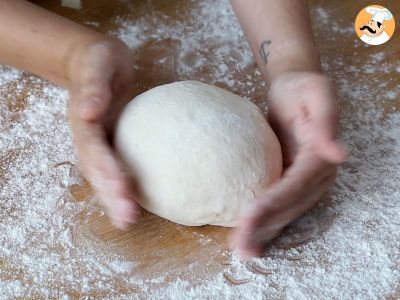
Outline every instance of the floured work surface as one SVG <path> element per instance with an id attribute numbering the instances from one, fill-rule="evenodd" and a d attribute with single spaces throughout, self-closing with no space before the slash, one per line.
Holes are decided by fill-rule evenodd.
<path id="1" fill-rule="evenodd" d="M 95 297 L 158 299 L 238 299 L 316 299 L 327 298 L 350 299 L 399 298 L 400 182 L 400 147 L 398 139 L 400 128 L 400 76 L 399 40 L 397 36 L 382 47 L 366 47 L 359 41 L 352 28 L 352 20 L 361 7 L 337 7 L 327 1 L 315 1 L 312 10 L 316 39 L 322 54 L 323 68 L 337 81 L 340 96 L 342 139 L 351 149 L 352 156 L 340 169 L 337 182 L 321 204 L 290 227 L 269 249 L 265 258 L 242 264 L 233 257 L 226 244 L 228 229 L 208 226 L 197 228 L 182 227 L 148 214 L 126 233 L 113 229 L 94 198 L 89 186 L 79 174 L 66 115 L 67 92 L 35 77 L 6 67 L 0 67 L 0 230 L 0 293 L 3 298 L 28 298 Z M 250 51 L 227 1 L 207 1 L 84 1 L 81 11 L 63 7 L 53 1 L 37 1 L 42 5 L 95 29 L 121 38 L 131 47 L 136 61 L 137 91 L 141 92 L 157 85 L 178 80 L 198 80 L 218 85 L 264 106 L 264 85 L 254 64 Z"/>

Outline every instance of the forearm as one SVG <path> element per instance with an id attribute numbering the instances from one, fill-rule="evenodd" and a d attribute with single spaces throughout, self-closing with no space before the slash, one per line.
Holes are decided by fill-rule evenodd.
<path id="1" fill-rule="evenodd" d="M 70 86 L 70 73 L 69 66 L 70 62 L 79 51 L 88 44 L 105 39 L 103 35 L 39 7 L 26 1 L 18 0 L 8 1 L 4 0 L 0 0 L 0 63 L 10 65 L 31 72 L 48 79 L 67 88 Z"/>
<path id="2" fill-rule="evenodd" d="M 314 46 L 310 22 L 307 0 L 251 0 L 247 1 L 241 0 L 231 0 L 232 5 L 244 31 L 264 79 L 269 82 L 282 73 L 286 71 L 320 71 L 320 59 L 317 51 Z"/>

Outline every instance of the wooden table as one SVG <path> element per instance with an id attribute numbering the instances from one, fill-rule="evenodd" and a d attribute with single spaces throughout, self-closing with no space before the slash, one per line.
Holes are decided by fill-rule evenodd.
<path id="1" fill-rule="evenodd" d="M 174 276 L 179 273 L 179 277 L 193 279 L 193 273 L 200 280 L 225 269 L 225 263 L 229 255 L 226 240 L 229 230 L 224 228 L 209 226 L 205 226 L 200 228 L 177 225 L 150 214 L 146 212 L 141 222 L 125 232 L 114 229 L 107 218 L 101 214 L 93 215 L 89 218 L 82 216 L 82 223 L 77 226 L 75 233 L 75 242 L 84 245 L 88 240 L 95 239 L 105 242 L 115 251 L 119 252 L 127 258 L 140 262 L 134 270 L 144 278 L 151 278 L 152 274 L 168 271 L 170 275 L 170 280 L 174 280 Z M 103 0 L 85 0 L 82 10 L 76 10 L 60 6 L 59 1 L 41 0 L 35 3 L 63 16 L 102 32 L 106 32 L 118 29 L 119 24 L 114 21 L 117 15 L 126 18 L 135 18 L 149 11 L 149 1 L 120 1 L 118 6 L 115 1 Z M 140 59 L 141 65 L 137 75 L 141 82 L 141 91 L 161 83 L 175 81 L 174 75 L 168 70 L 160 70 L 158 66 L 153 65 L 154 57 L 158 53 L 153 44 L 146 44 L 139 50 L 134 53 L 136 59 Z M 339 23 L 348 27 L 354 19 L 359 10 L 368 5 L 370 1 L 340 1 L 312 0 L 311 5 L 315 7 L 323 7 L 332 12 Z M 345 63 L 352 64 L 350 60 L 346 62 L 346 57 L 355 51 L 353 44 L 346 44 L 345 38 L 336 32 L 332 32 L 332 37 L 323 36 L 318 24 L 314 24 L 316 42 L 324 56 L 333 59 L 340 53 L 345 59 Z M 392 40 L 378 49 L 373 47 L 359 47 L 357 50 L 362 60 L 368 61 L 370 55 L 378 51 L 386 53 L 386 59 L 400 59 L 400 37 L 398 33 Z M 181 0 L 152 0 L 153 8 L 168 14 L 172 14 L 178 20 L 186 16 L 175 12 L 190 9 L 189 2 Z M 86 183 L 82 185 L 71 185 L 69 188 L 76 201 L 84 201 L 90 198 L 92 194 L 90 186 Z M 334 216 L 329 216 L 324 208 L 329 206 L 329 197 L 326 197 L 325 206 L 320 209 L 321 216 L 325 214 L 326 218 L 321 218 L 320 223 L 322 231 L 327 229 Z M 379 3 L 391 9 L 395 15 L 400 16 L 400 6 L 398 1 L 385 0 Z M 394 88 L 400 83 L 395 74 L 371 74 L 371 76 L 380 76 L 383 80 L 391 78 L 389 88 Z M 389 109 L 395 108 L 400 109 L 400 99 L 387 104 Z M 198 262 L 190 269 L 182 271 L 182 265 L 189 265 L 194 261 Z M 262 88 L 256 90 L 255 97 L 262 98 L 264 93 Z M 281 245 L 278 239 L 275 246 L 288 247 L 295 247 L 296 243 Z M 332 70 L 332 76 L 339 79 L 341 70 Z M 243 72 L 254 74 L 255 67 L 253 64 L 250 69 Z M 400 297 L 400 288 L 392 298 Z M 72 295 L 76 297 L 83 296 L 78 291 Z M 167 40 L 163 46 L 169 46 Z M 91 295 L 95 298 L 102 295 Z M 336 43 L 328 43 L 334 39 Z M 185 9 L 178 10 L 179 6 Z M 222 82 L 220 85 L 227 88 Z M 233 92 L 243 93 L 239 90 Z M 344 103 L 341 109 L 345 109 Z"/>

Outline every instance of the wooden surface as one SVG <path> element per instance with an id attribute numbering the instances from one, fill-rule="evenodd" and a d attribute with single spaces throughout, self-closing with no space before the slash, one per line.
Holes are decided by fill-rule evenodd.
<path id="1" fill-rule="evenodd" d="M 121 252 L 125 257 L 140 262 L 135 269 L 143 278 L 149 278 L 156 273 L 169 272 L 171 281 L 177 276 L 194 280 L 193 273 L 200 279 L 224 270 L 228 247 L 226 239 L 230 229 L 210 226 L 198 227 L 186 227 L 174 224 L 150 214 L 146 213 L 140 223 L 131 227 L 129 231 L 123 232 L 113 228 L 106 217 L 102 215 L 82 215 L 81 223 L 77 225 L 74 235 L 75 242 L 84 246 L 93 241 L 104 243 L 113 251 Z M 148 13 L 153 8 L 174 16 L 176 20 L 187 17 L 185 12 L 191 9 L 188 1 L 157 0 L 151 1 L 120 1 L 118 6 L 115 1 L 103 0 L 84 0 L 83 9 L 79 11 L 59 6 L 59 1 L 43 0 L 34 2 L 68 18 L 102 32 L 118 29 L 118 24 L 114 22 L 117 16 L 132 18 Z M 170 52 L 172 56 L 174 49 L 173 41 L 164 41 L 146 44 L 132 55 L 141 63 L 137 75 L 141 84 L 138 92 L 159 84 L 176 80 L 170 70 L 165 70 L 153 65 L 154 57 Z M 351 24 L 360 9 L 368 5 L 370 1 L 341 1 L 315 0 L 311 2 L 313 6 L 320 6 L 330 10 L 342 23 Z M 332 37 L 318 35 L 318 24 L 314 24 L 318 45 L 324 55 L 334 59 L 339 52 L 344 58 L 355 51 L 353 43 L 346 43 L 345 37 L 341 37 L 338 33 L 332 32 Z M 286 248 L 295 247 L 300 237 L 300 242 L 308 242 L 306 228 L 292 227 L 287 231 L 284 242 L 277 240 L 275 246 Z M 329 213 L 329 195 L 317 210 L 320 233 L 327 229 L 334 216 Z M 378 49 L 392 59 L 400 59 L 400 39 L 398 31 L 392 40 Z M 85 201 L 93 196 L 88 184 L 70 186 L 70 191 L 76 201 Z M 394 15 L 400 16 L 400 6 L 397 1 L 379 1 L 379 3 L 393 10 Z M 368 60 L 370 54 L 377 52 L 377 47 L 359 47 L 358 51 L 361 58 Z M 388 88 L 394 88 L 400 81 L 391 74 L 372 74 L 390 82 Z M 389 109 L 400 108 L 400 103 L 398 99 L 390 104 L 382 103 Z M 14 109 L 23 109 L 24 94 L 14 95 L 10 85 L 10 96 L 21 98 L 21 106 Z M 3 157 L 0 162 L 5 165 L 12 157 Z M 325 42 L 333 37 L 337 40 L 335 44 Z M 245 72 L 255 74 L 253 66 Z M 97 22 L 100 26 L 87 25 L 89 22 Z M 341 69 L 333 70 L 332 74 L 340 74 Z M 191 269 L 184 269 L 183 265 L 191 265 Z M 294 232 L 298 233 L 296 239 L 291 237 Z M 353 75 L 345 74 L 351 81 Z M 262 88 L 255 93 L 263 94 Z M 354 62 L 344 61 L 350 64 Z M 82 295 L 75 293 L 77 297 Z"/>

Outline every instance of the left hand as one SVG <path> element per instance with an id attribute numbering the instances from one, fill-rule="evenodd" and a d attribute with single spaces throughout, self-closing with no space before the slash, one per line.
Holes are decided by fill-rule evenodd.
<path id="1" fill-rule="evenodd" d="M 347 155 L 343 147 L 336 139 L 338 119 L 336 103 L 336 93 L 333 83 L 325 76 L 318 73 L 292 71 L 283 73 L 273 80 L 268 94 L 269 108 L 269 120 L 281 144 L 283 153 L 284 171 L 283 176 L 261 195 L 257 199 L 253 206 L 241 217 L 238 227 L 234 230 L 231 240 L 234 247 L 238 250 L 242 258 L 262 255 L 268 242 L 279 234 L 286 225 L 300 216 L 316 204 L 334 181 L 337 165 L 345 160 Z"/>
<path id="2" fill-rule="evenodd" d="M 83 46 L 81 51 L 78 51 L 71 61 L 71 79 L 69 113 L 71 127 L 83 172 L 91 183 L 104 206 L 113 224 L 120 229 L 126 229 L 131 223 L 135 223 L 139 219 L 140 211 L 129 175 L 112 145 L 112 136 L 118 115 L 127 102 L 132 98 L 133 79 L 131 57 L 129 50 L 123 43 L 117 40 L 104 40 Z"/>

